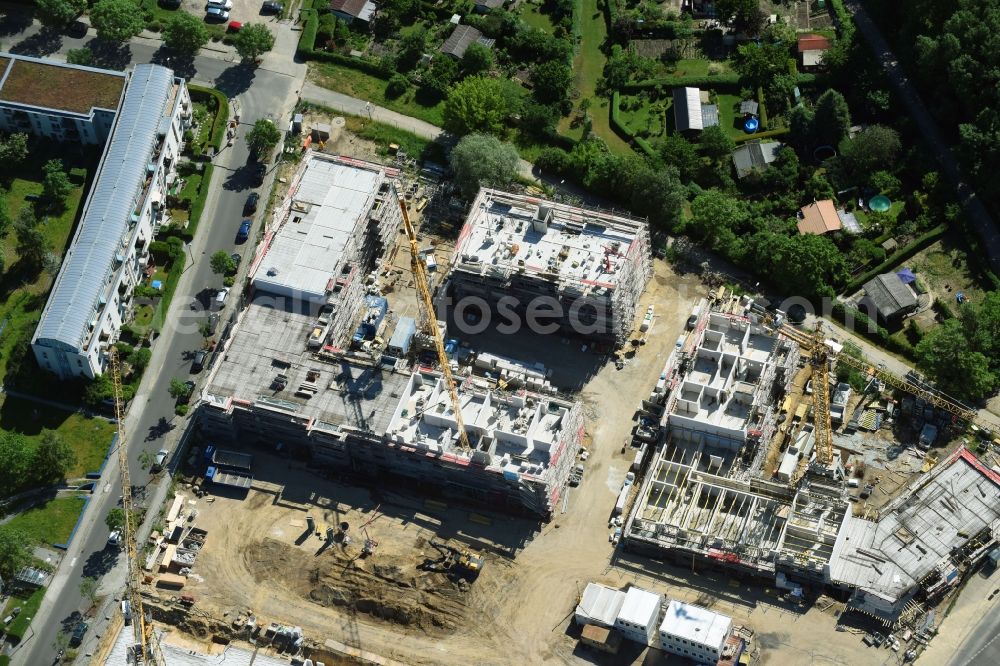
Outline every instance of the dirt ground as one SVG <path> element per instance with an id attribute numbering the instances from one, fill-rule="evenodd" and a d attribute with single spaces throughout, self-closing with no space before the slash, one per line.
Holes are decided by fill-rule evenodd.
<path id="1" fill-rule="evenodd" d="M 835 607 L 793 613 L 769 593 L 716 574 L 694 573 L 623 554 L 609 544 L 608 517 L 632 458 L 619 453 L 633 426 L 632 415 L 653 387 L 695 301 L 708 291 L 692 275 L 677 276 L 665 262 L 655 261 L 655 273 L 637 309 L 639 316 L 653 303 L 656 316 L 647 341 L 620 371 L 576 340 L 522 334 L 497 338 L 479 334 L 466 343 L 554 369 L 553 383 L 574 392 L 585 405 L 587 440 L 591 453 L 581 486 L 569 489 L 562 510 L 547 524 L 424 499 L 415 492 L 386 487 L 370 489 L 316 476 L 298 463 L 256 451 L 254 487 L 245 499 L 218 496 L 196 500 L 197 522 L 209 535 L 183 592 L 197 598 L 193 614 L 173 617 L 187 633 L 180 638 L 207 651 L 213 635 L 225 634 L 236 616 L 252 611 L 262 625 L 272 622 L 301 627 L 310 646 L 331 655 L 342 643 L 409 664 L 603 663 L 669 663 L 663 653 L 628 644 L 613 662 L 578 646 L 572 612 L 586 583 L 593 581 L 619 586 L 638 584 L 676 598 L 715 608 L 756 631 L 764 664 L 870 663 L 858 636 L 833 631 Z M 471 586 L 419 568 L 425 560 L 438 558 L 432 537 L 463 545 L 485 555 L 484 571 Z M 408 253 L 401 246 L 389 259 L 399 276 L 389 297 L 396 316 L 413 315 Z M 373 158 L 375 146 L 339 131 L 327 144 L 328 151 Z M 306 530 L 307 515 L 315 519 L 319 533 L 346 520 L 353 543 L 324 548 L 322 539 Z M 438 245 L 438 265 L 446 267 L 448 239 L 426 234 L 420 246 Z M 360 526 L 377 515 L 366 530 L 378 544 L 371 558 L 359 558 L 364 537 Z"/>

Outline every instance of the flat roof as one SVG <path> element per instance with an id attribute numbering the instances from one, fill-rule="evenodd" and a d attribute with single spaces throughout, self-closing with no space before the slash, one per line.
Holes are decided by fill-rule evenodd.
<path id="1" fill-rule="evenodd" d="M 675 117 L 675 126 L 677 131 L 694 130 L 704 130 L 704 122 L 701 107 L 701 92 L 699 88 L 691 87 L 673 89 L 673 101 Z"/>
<path id="2" fill-rule="evenodd" d="M 580 601 L 576 608 L 575 613 L 578 617 L 586 618 L 588 622 L 592 622 L 607 627 L 612 626 L 618 616 L 626 597 L 625 592 L 597 583 L 592 582 L 587 584 Z"/>
<path id="3" fill-rule="evenodd" d="M 34 341 L 60 344 L 72 350 L 82 349 L 89 333 L 88 324 L 97 318 L 103 306 L 99 302 L 108 285 L 107 277 L 114 272 L 115 257 L 121 250 L 121 239 L 130 232 L 137 198 L 142 192 L 163 117 L 169 113 L 175 82 L 172 70 L 153 64 L 139 64 L 133 68 L 126 91 L 86 202 L 79 225 L 64 259 L 34 335 Z"/>
<path id="4" fill-rule="evenodd" d="M 0 59 L 0 67 L 4 72 L 0 85 L 0 100 L 15 103 L 87 115 L 93 107 L 114 111 L 118 106 L 125 84 L 125 73 L 44 60 L 5 53 Z"/>
<path id="5" fill-rule="evenodd" d="M 453 270 L 482 275 L 524 273 L 539 278 L 577 284 L 584 292 L 590 288 L 615 289 L 621 272 L 630 269 L 629 263 L 643 260 L 640 234 L 647 222 L 597 210 L 562 205 L 527 196 L 483 189 L 473 204 L 452 255 Z"/>
<path id="6" fill-rule="evenodd" d="M 259 292 L 241 315 L 222 358 L 216 365 L 205 392 L 210 403 L 232 399 L 248 401 L 336 426 L 384 432 L 399 401 L 398 397 L 406 387 L 409 377 L 378 365 L 363 366 L 346 362 L 330 363 L 319 361 L 307 346 L 307 341 L 315 326 L 319 307 L 302 302 L 292 303 L 290 299 L 277 299 Z M 319 389 L 315 394 L 299 394 L 299 387 L 310 383 Z M 274 381 L 279 373 L 286 376 L 285 389 L 276 390 Z"/>
<path id="7" fill-rule="evenodd" d="M 732 624 L 731 618 L 699 606 L 675 600 L 670 600 L 660 627 L 660 631 L 699 644 L 719 649 L 726 639 L 730 631 Z"/>
<path id="8" fill-rule="evenodd" d="M 920 479 L 914 490 L 898 497 L 875 522 L 848 515 L 838 536 L 830 563 L 830 577 L 834 582 L 850 585 L 893 602 L 906 595 L 922 578 L 940 565 L 948 566 L 951 551 L 1000 519 L 1000 478 L 964 449 L 960 449 L 951 459 Z"/>
<path id="9" fill-rule="evenodd" d="M 323 299 L 345 261 L 353 261 L 352 257 L 344 257 L 345 250 L 352 238 L 362 233 L 365 222 L 385 177 L 385 172 L 377 165 L 359 162 L 352 164 L 343 163 L 323 156 L 313 155 L 307 161 L 296 189 L 292 191 L 289 217 L 276 233 L 271 244 L 255 269 L 252 281 L 256 289 L 282 294 L 290 291 L 310 300 Z"/>
<path id="10" fill-rule="evenodd" d="M 661 601 L 661 595 L 636 587 L 632 587 L 626 592 L 624 601 L 617 617 L 621 621 L 648 627 L 651 623 L 655 622 L 660 609 Z"/>

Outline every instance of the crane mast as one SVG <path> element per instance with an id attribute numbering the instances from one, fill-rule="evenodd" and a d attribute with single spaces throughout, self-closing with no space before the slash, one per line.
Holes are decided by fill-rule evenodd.
<path id="1" fill-rule="evenodd" d="M 404 199 L 398 198 L 410 250 L 412 271 L 419 296 L 425 330 L 430 328 L 439 362 L 455 415 L 460 445 L 463 450 L 471 449 L 465 426 L 456 386 L 450 367 L 442 336 L 437 324 L 425 266 L 421 259 L 415 231 L 410 220 Z"/>
<path id="2" fill-rule="evenodd" d="M 109 355 L 111 374 L 114 392 L 114 403 L 118 437 L 117 444 L 117 459 L 122 489 L 122 507 L 125 515 L 122 542 L 125 546 L 127 562 L 127 580 L 125 597 L 129 602 L 132 612 L 132 627 L 134 643 L 129 656 L 131 664 L 164 664 L 163 656 L 148 649 L 151 642 L 152 624 L 146 620 L 140 589 L 142 577 L 138 556 L 137 538 L 133 521 L 133 502 L 130 478 L 120 366 L 117 349 L 112 348 Z"/>

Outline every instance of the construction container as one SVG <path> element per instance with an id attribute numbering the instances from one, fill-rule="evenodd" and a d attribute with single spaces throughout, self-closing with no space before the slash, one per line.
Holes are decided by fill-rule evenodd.
<path id="1" fill-rule="evenodd" d="M 403 357 L 407 355 L 409 351 L 416 332 L 416 321 L 411 317 L 402 317 L 398 321 L 392 336 L 386 348 L 386 352 L 391 355 L 398 357 Z"/>
<path id="2" fill-rule="evenodd" d="M 157 587 L 175 589 L 181 589 L 186 585 L 187 577 L 182 575 L 167 573 L 160 576 L 157 581 Z"/>

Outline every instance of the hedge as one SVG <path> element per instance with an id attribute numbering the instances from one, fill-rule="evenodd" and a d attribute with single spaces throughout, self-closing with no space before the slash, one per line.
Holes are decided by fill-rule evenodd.
<path id="1" fill-rule="evenodd" d="M 316 11 L 312 9 L 302 9 L 300 12 L 300 17 L 305 16 L 302 33 L 299 40 L 297 48 L 297 54 L 303 57 L 307 57 L 311 55 L 313 51 L 318 30 L 318 15 Z"/>
<path id="2" fill-rule="evenodd" d="M 388 72 L 378 63 L 367 59 L 345 55 L 341 53 L 315 50 L 312 50 L 308 56 L 311 60 L 341 65 L 358 70 L 373 76 L 386 80 L 390 78 L 393 72 Z"/>
<path id="3" fill-rule="evenodd" d="M 671 88 L 676 87 L 695 87 L 718 88 L 722 86 L 740 86 L 740 78 L 738 74 L 726 74 L 722 75 L 695 77 L 665 77 L 653 79 L 648 79 L 634 83 L 628 84 L 623 87 L 623 92 L 630 92 L 660 86 Z M 796 80 L 798 85 L 805 85 L 815 83 L 817 75 L 810 73 L 798 73 Z"/>
<path id="4" fill-rule="evenodd" d="M 750 134 L 745 134 L 734 138 L 734 143 L 739 144 L 747 141 L 759 139 L 775 137 L 784 135 L 790 133 L 790 128 L 780 128 L 778 129 Z"/>
<path id="5" fill-rule="evenodd" d="M 768 114 L 767 114 L 763 90 L 762 86 L 758 86 L 756 93 L 757 93 L 759 118 L 760 126 L 763 128 L 769 128 L 769 123 Z"/>
<path id="6" fill-rule="evenodd" d="M 840 31 L 840 35 L 841 39 L 852 39 L 855 29 L 852 17 L 846 9 L 843 0 L 831 0 L 830 4 L 837 24 Z"/>
<path id="7" fill-rule="evenodd" d="M 215 147 L 216 151 L 221 150 L 224 142 L 226 129 L 229 119 L 229 109 L 228 100 L 225 94 L 214 88 L 209 88 L 193 84 L 189 84 L 188 89 L 193 100 L 199 96 L 209 96 L 215 98 L 217 102 L 217 106 L 215 116 L 210 134 L 210 143 Z"/>
<path id="8" fill-rule="evenodd" d="M 202 174 L 202 178 L 197 195 L 192 202 L 189 214 L 189 223 L 185 230 L 188 240 L 193 239 L 204 208 L 214 169 L 214 165 L 209 163 L 204 166 Z"/>
<path id="9" fill-rule="evenodd" d="M 645 139 L 629 131 L 620 120 L 620 95 L 619 91 L 612 92 L 611 107 L 611 126 L 624 140 L 633 142 L 648 156 L 655 157 L 657 153 Z"/>
<path id="10" fill-rule="evenodd" d="M 880 274 L 886 272 L 900 262 L 910 258 L 930 244 L 940 238 L 947 231 L 947 226 L 942 224 L 923 234 L 907 245 L 901 248 L 876 267 L 863 274 L 844 287 L 843 294 L 852 294 L 865 283 Z"/>

